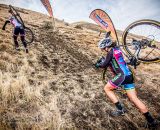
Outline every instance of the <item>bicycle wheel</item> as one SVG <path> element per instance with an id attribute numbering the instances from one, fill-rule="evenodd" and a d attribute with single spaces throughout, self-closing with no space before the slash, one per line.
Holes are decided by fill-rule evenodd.
<path id="1" fill-rule="evenodd" d="M 138 56 L 138 60 L 140 60 L 146 62 L 160 62 L 160 22 L 152 20 L 139 20 L 129 25 L 125 30 L 122 37 L 123 43 L 122 42 L 125 51 L 130 55 L 134 55 L 136 51 L 136 45 L 140 45 L 141 46 L 141 50 Z M 136 43 L 135 45 L 135 41 L 137 41 Z"/>
<path id="2" fill-rule="evenodd" d="M 25 32 L 25 40 L 27 44 L 32 43 L 34 40 L 34 35 L 31 29 L 27 27 L 24 28 Z"/>

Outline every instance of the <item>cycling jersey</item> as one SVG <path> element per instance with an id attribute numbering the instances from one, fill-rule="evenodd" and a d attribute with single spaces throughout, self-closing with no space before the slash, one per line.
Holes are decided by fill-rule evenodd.
<path id="1" fill-rule="evenodd" d="M 22 24 L 13 16 L 12 15 L 9 19 L 10 23 L 15 27 L 22 27 Z"/>
<path id="2" fill-rule="evenodd" d="M 104 62 L 99 66 L 103 68 L 108 66 L 111 67 L 111 68 L 115 74 L 121 73 L 126 76 L 129 75 L 131 75 L 132 74 L 129 69 L 125 61 L 124 60 L 121 50 L 117 47 L 115 47 L 111 49 L 108 53 L 104 61 Z"/>
<path id="3" fill-rule="evenodd" d="M 20 32 L 21 37 L 22 36 L 26 36 L 25 35 L 24 29 L 22 25 L 15 17 L 16 16 L 12 16 L 9 18 L 9 22 L 14 26 L 14 32 L 13 32 L 15 36 L 18 36 Z"/>
<path id="4" fill-rule="evenodd" d="M 133 81 L 133 77 L 132 73 L 129 69 L 123 57 L 122 52 L 118 47 L 113 47 L 108 53 L 104 61 L 100 65 L 101 68 L 109 67 L 116 76 L 111 80 L 109 81 L 112 85 L 113 86 L 116 88 L 122 85 L 126 85 L 123 87 L 126 89 L 133 89 L 134 87 Z M 129 86 L 131 87 L 128 87 Z"/>

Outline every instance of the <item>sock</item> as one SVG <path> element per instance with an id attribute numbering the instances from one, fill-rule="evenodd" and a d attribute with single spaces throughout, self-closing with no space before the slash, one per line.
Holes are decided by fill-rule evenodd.
<path id="1" fill-rule="evenodd" d="M 118 110 L 122 110 L 123 108 L 120 102 L 118 101 L 119 102 L 115 103 L 115 105 Z"/>
<path id="2" fill-rule="evenodd" d="M 151 123 L 154 121 L 154 120 L 150 113 L 148 112 L 147 112 L 143 114 L 148 122 Z"/>

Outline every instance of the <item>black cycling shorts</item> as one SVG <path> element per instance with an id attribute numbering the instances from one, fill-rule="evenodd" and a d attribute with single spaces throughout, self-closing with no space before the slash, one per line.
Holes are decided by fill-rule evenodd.
<path id="1" fill-rule="evenodd" d="M 18 36 L 20 33 L 21 36 L 25 36 L 25 32 L 23 27 L 15 27 L 14 32 L 14 36 Z"/>
<path id="2" fill-rule="evenodd" d="M 119 74 L 118 73 L 115 77 L 108 82 L 115 88 L 117 88 L 121 86 L 124 86 L 124 89 L 127 90 L 134 89 L 135 88 L 133 75 L 124 76 L 124 75 L 120 73 Z"/>

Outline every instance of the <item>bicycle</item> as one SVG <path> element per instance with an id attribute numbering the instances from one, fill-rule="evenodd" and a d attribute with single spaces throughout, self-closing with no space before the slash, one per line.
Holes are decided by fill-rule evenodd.
<path id="1" fill-rule="evenodd" d="M 25 31 L 25 40 L 27 44 L 29 44 L 33 42 L 34 40 L 34 34 L 30 28 L 26 27 L 23 20 L 17 10 L 11 5 L 9 5 L 10 11 L 13 12 L 14 17 L 22 24 Z"/>

